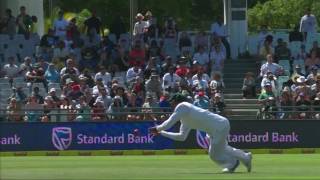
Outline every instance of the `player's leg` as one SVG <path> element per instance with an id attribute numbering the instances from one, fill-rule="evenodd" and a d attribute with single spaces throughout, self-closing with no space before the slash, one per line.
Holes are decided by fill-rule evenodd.
<path id="1" fill-rule="evenodd" d="M 239 149 L 232 147 L 228 145 L 226 145 L 226 149 L 225 150 L 229 155 L 234 157 L 242 162 L 246 167 L 248 172 L 251 172 L 252 165 L 251 164 L 252 160 L 252 156 L 251 152 L 249 152 L 247 153 Z"/>

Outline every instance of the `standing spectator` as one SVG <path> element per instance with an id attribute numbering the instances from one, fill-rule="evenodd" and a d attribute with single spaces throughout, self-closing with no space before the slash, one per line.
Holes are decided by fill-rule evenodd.
<path id="1" fill-rule="evenodd" d="M 242 92 L 243 90 L 243 99 L 246 99 L 250 93 L 254 98 L 256 96 L 256 92 L 255 87 L 256 87 L 254 75 L 252 72 L 247 72 L 243 81 Z"/>
<path id="2" fill-rule="evenodd" d="M 64 12 L 63 11 L 59 11 L 58 14 L 58 20 L 57 18 L 54 22 L 54 28 L 55 36 L 59 37 L 61 41 L 66 39 L 66 34 L 68 25 L 69 25 L 68 21 L 65 20 L 63 16 L 64 16 Z"/>
<path id="3" fill-rule="evenodd" d="M 76 18 L 72 18 L 69 23 L 67 27 L 66 33 L 67 39 L 67 40 L 71 40 L 73 44 L 78 44 L 79 42 L 80 36 L 80 32 L 77 25 L 76 24 Z"/>
<path id="4" fill-rule="evenodd" d="M 210 53 L 209 58 L 210 56 L 210 65 L 211 77 L 213 77 L 213 74 L 216 73 L 223 73 L 224 62 L 226 57 L 225 58 L 225 53 L 221 50 L 221 46 L 215 45 L 214 45 L 211 52 Z"/>
<path id="5" fill-rule="evenodd" d="M 5 76 L 6 77 L 10 79 L 14 78 L 19 76 L 19 71 L 20 73 L 19 67 L 14 63 L 15 61 L 14 57 L 9 57 L 8 60 L 8 64 L 4 65 L 3 69 Z"/>
<path id="6" fill-rule="evenodd" d="M 109 87 L 111 86 L 111 82 L 112 78 L 110 73 L 106 71 L 106 68 L 102 66 L 101 65 L 100 70 L 98 73 L 97 72 L 94 79 L 95 79 L 96 82 L 98 78 L 99 79 L 101 78 L 103 83 L 105 86 L 109 86 Z"/>
<path id="7" fill-rule="evenodd" d="M 1 23 L 5 24 L 4 25 L 3 30 L 2 28 L 2 33 L 7 34 L 10 36 L 12 36 L 16 34 L 16 19 L 13 15 L 12 17 L 12 13 L 11 9 L 6 9 L 4 18 L 3 19 Z"/>
<path id="8" fill-rule="evenodd" d="M 148 31 L 146 31 L 148 27 L 148 23 L 145 21 L 143 21 L 144 17 L 141 13 L 139 13 L 136 15 L 136 19 L 137 21 L 134 25 L 133 33 L 134 39 L 135 40 L 143 40 L 144 38 L 144 34 Z"/>
<path id="9" fill-rule="evenodd" d="M 224 17 L 220 16 L 217 18 L 217 22 L 213 23 L 211 26 L 211 31 L 215 37 L 216 36 L 219 37 L 226 48 L 226 56 L 229 60 L 230 56 L 230 46 L 228 41 L 227 40 L 228 35 L 227 33 L 227 29 L 225 24 L 223 24 L 223 18 Z"/>
<path id="10" fill-rule="evenodd" d="M 26 13 L 26 9 L 25 6 L 21 6 L 20 9 L 20 14 L 17 16 L 16 21 L 16 22 L 18 26 L 18 34 L 24 34 L 26 38 L 28 35 L 29 37 L 30 29 L 31 31 L 32 20 L 31 16 Z"/>
<path id="11" fill-rule="evenodd" d="M 301 18 L 300 25 L 300 32 L 302 32 L 304 36 L 304 41 L 306 41 L 308 35 L 313 35 L 311 34 L 316 33 L 317 23 L 316 17 L 312 14 L 311 13 L 311 9 L 307 7 L 305 15 Z"/>
<path id="12" fill-rule="evenodd" d="M 100 18 L 96 16 L 98 15 L 97 14 L 95 10 L 94 10 L 92 11 L 91 12 L 91 17 L 85 20 L 84 24 L 86 28 L 86 32 L 88 36 L 91 35 L 99 35 L 102 30 L 102 23 Z"/>

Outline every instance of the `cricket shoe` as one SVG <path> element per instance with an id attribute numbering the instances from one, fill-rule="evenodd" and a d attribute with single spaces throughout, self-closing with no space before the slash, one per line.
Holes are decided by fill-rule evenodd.
<path id="1" fill-rule="evenodd" d="M 224 173 L 233 173 L 239 165 L 240 164 L 239 160 L 236 160 L 236 161 L 235 165 L 231 168 L 225 168 L 221 171 Z"/>
<path id="2" fill-rule="evenodd" d="M 247 168 L 247 172 L 251 172 L 252 166 L 252 154 L 253 153 L 250 152 L 246 153 L 248 158 L 249 159 L 245 162 L 243 162 L 244 166 Z"/>

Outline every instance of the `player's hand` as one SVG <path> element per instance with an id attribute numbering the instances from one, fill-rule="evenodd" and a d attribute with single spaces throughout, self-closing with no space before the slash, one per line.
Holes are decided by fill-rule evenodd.
<path id="1" fill-rule="evenodd" d="M 159 135 L 159 133 L 157 129 L 155 128 L 157 127 L 152 127 L 148 129 L 150 131 L 148 132 L 155 136 Z"/>

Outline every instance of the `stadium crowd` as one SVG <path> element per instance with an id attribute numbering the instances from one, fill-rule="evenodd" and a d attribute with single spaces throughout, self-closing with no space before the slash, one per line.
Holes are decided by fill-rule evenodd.
<path id="1" fill-rule="evenodd" d="M 173 93 L 180 93 L 187 97 L 191 103 L 218 113 L 223 113 L 225 107 L 223 74 L 224 62 L 230 55 L 230 47 L 226 38 L 228 36 L 221 17 L 212 25 L 209 33 L 203 31 L 199 32 L 191 39 L 189 32 L 179 31 L 178 25 L 172 17 L 168 18 L 163 25 L 158 24 L 156 19 L 149 10 L 145 15 L 138 12 L 132 35 L 127 33 L 120 18 L 108 34 L 104 34 L 102 22 L 95 12 L 84 22 L 85 30 L 83 34 L 78 26 L 76 17 L 68 21 L 64 18 L 64 11 L 59 12 L 59 16 L 45 35 L 40 38 L 37 34 L 34 27 L 37 22 L 37 17 L 28 15 L 25 7 L 21 7 L 19 16 L 15 17 L 11 14 L 11 10 L 7 8 L 6 15 L 0 19 L 1 24 L 0 28 L 3 48 L 2 59 L 3 64 L 0 71 L 1 81 L 1 86 L 9 85 L 10 93 L 2 93 L 1 104 L 5 103 L 7 116 L 7 121 L 54 122 L 77 121 L 98 121 L 114 119 L 119 120 L 160 120 L 166 118 L 166 113 L 171 112 L 169 98 Z M 248 72 L 244 78 L 242 90 L 244 99 L 251 95 L 255 97 L 259 93 L 259 101 L 262 106 L 259 116 L 263 118 L 319 118 L 319 114 L 310 111 L 318 111 L 317 105 L 320 105 L 320 76 L 317 71 L 320 65 L 320 49 L 316 40 L 310 49 L 306 49 L 307 33 L 302 33 L 296 28 L 290 35 L 290 42 L 299 42 L 300 49 L 293 52 L 282 39 L 277 39 L 277 46 L 273 42 L 273 36 L 264 26 L 260 33 L 260 40 L 258 47 L 260 59 L 266 59 L 266 62 L 258 62 L 261 66 L 258 78 L 252 72 Z M 11 43 L 15 44 L 18 49 L 25 49 L 13 53 L 9 51 Z M 30 43 L 26 44 L 21 43 L 17 37 L 22 37 L 21 41 Z M 293 110 L 297 113 L 287 113 Z"/>
<path id="2" fill-rule="evenodd" d="M 1 101 L 6 104 L 7 121 L 28 121 L 33 122 L 40 121 L 44 122 L 83 121 L 92 120 L 96 121 L 112 119 L 139 120 L 143 119 L 156 120 L 167 117 L 162 113 L 171 111 L 168 100 L 171 94 L 178 92 L 188 97 L 191 102 L 203 108 L 208 108 L 216 112 L 223 112 L 224 107 L 223 96 L 224 84 L 222 80 L 224 62 L 230 49 L 221 42 L 227 44 L 225 28 L 220 18 L 212 27 L 212 33 L 199 32 L 193 42 L 187 32 L 179 32 L 177 24 L 173 18 L 168 18 L 162 26 L 158 24 L 150 11 L 143 15 L 138 12 L 132 35 L 126 33 L 118 28 L 113 28 L 118 30 L 103 36 L 102 22 L 95 12 L 84 22 L 85 32 L 81 33 L 76 24 L 76 18 L 66 21 L 63 11 L 59 12 L 59 18 L 54 21 L 53 26 L 47 33 L 40 38 L 32 28 L 36 22 L 27 12 L 25 7 L 20 7 L 21 12 L 15 19 L 9 8 L 6 12 L 6 16 L 1 19 L 1 28 L 2 38 L 7 37 L 8 43 L 3 46 L 10 46 L 11 42 L 17 43 L 20 49 L 27 49 L 30 45 L 34 48 L 25 54 L 19 52 L 10 54 L 8 48 L 4 48 L 2 58 L 1 83 L 10 85 L 10 93 Z M 31 40 L 33 44 L 23 46 L 21 42 L 14 40 L 23 35 L 22 41 Z M 121 27 L 123 22 L 119 21 L 116 27 Z M 160 116 L 157 112 L 162 112 Z"/>

